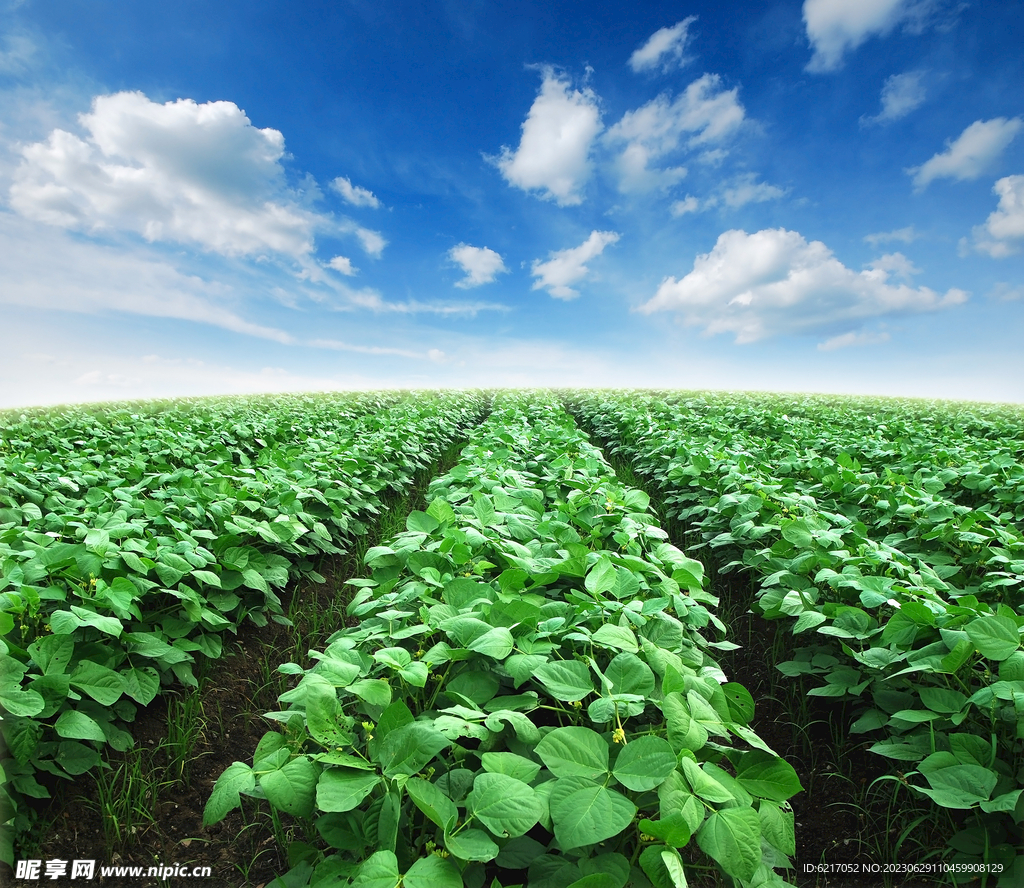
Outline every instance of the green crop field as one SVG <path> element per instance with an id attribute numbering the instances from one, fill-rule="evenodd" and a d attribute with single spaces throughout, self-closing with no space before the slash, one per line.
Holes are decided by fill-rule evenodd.
<path id="1" fill-rule="evenodd" d="M 127 867 L 161 861 L 209 867 L 216 885 L 375 888 L 576 888 L 952 884 L 1016 888 L 1024 883 L 1024 418 L 1021 408 L 937 402 L 657 392 L 348 393 L 122 404 L 0 414 L 0 874 L 20 864 L 86 856 Z M 143 872 L 131 884 L 168 884 Z"/>

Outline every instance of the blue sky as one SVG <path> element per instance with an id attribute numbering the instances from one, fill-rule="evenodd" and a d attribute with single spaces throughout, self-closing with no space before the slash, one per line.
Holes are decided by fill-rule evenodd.
<path id="1" fill-rule="evenodd" d="M 622 386 L 835 392 L 1024 401 L 1024 4 L 939 0 L 816 0 L 748 3 L 462 2 L 125 3 L 100 0 L 0 1 L 0 407 L 115 399 L 299 390 L 472 386 Z"/>

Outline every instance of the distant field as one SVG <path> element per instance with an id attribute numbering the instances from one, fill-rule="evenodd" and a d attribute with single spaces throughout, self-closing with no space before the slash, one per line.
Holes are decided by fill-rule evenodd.
<path id="1" fill-rule="evenodd" d="M 612 886 L 896 884 L 1024 885 L 1024 409 L 986 405 L 819 397 L 580 391 L 273 396 L 0 413 L 0 727 L 3 736 L 0 867 L 90 858 L 104 864 L 209 866 L 219 884 L 294 886 Z M 144 873 L 131 884 L 169 884 Z"/>

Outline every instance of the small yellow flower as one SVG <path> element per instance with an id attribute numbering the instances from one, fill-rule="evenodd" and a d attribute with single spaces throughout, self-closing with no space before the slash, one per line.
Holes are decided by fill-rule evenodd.
<path id="1" fill-rule="evenodd" d="M 617 744 L 621 743 L 625 744 L 626 742 L 624 729 L 620 727 L 613 730 L 613 742 Z"/>

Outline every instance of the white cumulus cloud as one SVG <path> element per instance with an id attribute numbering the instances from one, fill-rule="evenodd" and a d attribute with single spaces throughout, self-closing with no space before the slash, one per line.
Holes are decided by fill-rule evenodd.
<path id="1" fill-rule="evenodd" d="M 821 241 L 808 241 L 797 232 L 781 229 L 767 229 L 750 234 L 739 229 L 723 232 L 711 252 L 696 257 L 692 271 L 680 279 L 666 277 L 651 300 L 640 307 L 641 312 L 676 311 L 685 324 L 702 327 L 707 335 L 732 332 L 737 343 L 749 343 L 779 335 L 833 332 L 834 337 L 859 330 L 868 320 L 888 315 L 931 311 L 965 302 L 969 294 L 952 288 L 943 297 L 928 288 L 890 283 L 888 266 L 899 264 L 891 258 L 858 273 L 844 266 Z"/>
<path id="2" fill-rule="evenodd" d="M 826 72 L 836 70 L 841 66 L 844 54 L 857 48 L 871 36 L 885 36 L 898 25 L 905 22 L 913 26 L 920 23 L 938 4 L 932 0 L 804 0 L 803 16 L 808 38 L 814 53 L 806 69 L 812 72 Z"/>
<path id="3" fill-rule="evenodd" d="M 378 232 L 358 226 L 353 223 L 344 223 L 340 226 L 343 231 L 350 231 L 356 235 L 366 253 L 374 257 L 379 257 L 387 243 L 386 239 Z"/>
<path id="4" fill-rule="evenodd" d="M 991 213 L 984 224 L 974 229 L 976 248 L 996 258 L 1002 258 L 1018 252 L 1024 244 L 1024 175 L 1014 175 L 998 179 L 993 188 L 993 192 L 999 196 L 998 208 Z"/>
<path id="5" fill-rule="evenodd" d="M 329 267 L 344 275 L 349 276 L 353 275 L 359 270 L 354 268 L 350 259 L 340 255 L 334 257 L 327 263 Z"/>
<path id="6" fill-rule="evenodd" d="M 314 251 L 314 231 L 329 221 L 305 208 L 300 194 L 287 187 L 281 162 L 285 141 L 279 130 L 255 128 L 242 110 L 229 101 L 200 104 L 186 98 L 162 104 L 150 101 L 142 92 L 124 92 L 94 98 L 91 111 L 78 117 L 85 137 L 55 128 L 46 141 L 25 146 L 10 192 L 10 205 L 25 217 L 61 227 L 91 232 L 114 230 L 135 232 L 151 242 L 164 241 L 186 244 L 229 256 L 279 254 L 302 262 Z"/>
<path id="7" fill-rule="evenodd" d="M 945 151 L 937 154 L 920 166 L 905 170 L 913 178 L 915 189 L 920 191 L 937 178 L 950 178 L 958 180 L 976 179 L 984 173 L 1012 141 L 1024 123 L 1020 117 L 1009 119 L 1001 117 L 985 121 L 979 120 L 969 125 L 954 142 L 948 142 Z"/>
<path id="8" fill-rule="evenodd" d="M 532 289 L 547 289 L 552 296 L 569 301 L 579 296 L 579 292 L 569 286 L 585 278 L 589 272 L 586 263 L 601 254 L 605 247 L 618 241 L 621 236 L 615 232 L 594 230 L 580 246 L 550 253 L 548 261 L 533 260 L 531 274 L 539 279 L 533 285 Z"/>
<path id="9" fill-rule="evenodd" d="M 358 186 L 354 186 L 347 177 L 337 177 L 331 183 L 331 187 L 348 203 L 355 206 L 364 206 L 378 209 L 381 205 L 380 201 L 371 191 Z"/>
<path id="10" fill-rule="evenodd" d="M 925 102 L 926 92 L 923 82 L 924 71 L 914 71 L 901 74 L 893 75 L 886 79 L 881 94 L 881 109 L 878 115 L 861 117 L 861 125 L 887 123 L 904 117 Z"/>
<path id="11" fill-rule="evenodd" d="M 527 191 L 540 191 L 541 198 L 553 200 L 560 206 L 578 205 L 584 200 L 580 192 L 591 174 L 590 148 L 602 128 L 597 98 L 591 89 L 573 89 L 570 81 L 550 68 L 543 68 L 541 89 L 523 124 L 519 147 L 514 151 L 504 145 L 499 156 L 488 159 L 495 164 L 509 184 Z"/>
<path id="12" fill-rule="evenodd" d="M 675 201 L 670 205 L 670 212 L 673 217 L 679 217 L 691 213 L 695 213 L 700 211 L 702 207 L 700 200 L 692 195 L 687 195 L 684 199 Z"/>
<path id="13" fill-rule="evenodd" d="M 867 264 L 869 268 L 886 272 L 896 278 L 909 282 L 912 276 L 921 272 L 906 256 L 899 252 L 886 254 Z"/>
<path id="14" fill-rule="evenodd" d="M 720 144 L 735 133 L 744 121 L 745 111 L 738 99 L 738 89 L 725 90 L 718 75 L 706 74 L 692 82 L 674 101 L 668 93 L 664 93 L 637 109 L 627 112 L 606 134 L 605 141 L 612 145 L 625 143 L 616 160 L 620 191 L 624 193 L 646 191 L 659 187 L 665 188 L 675 184 L 686 175 L 686 168 L 677 166 L 665 169 L 652 168 L 651 164 L 682 146 L 692 150 Z"/>
<path id="15" fill-rule="evenodd" d="M 688 32 L 690 26 L 697 20 L 697 16 L 690 16 L 670 27 L 664 27 L 655 32 L 642 46 L 632 53 L 628 63 L 634 72 L 639 72 L 659 68 L 665 73 L 677 67 L 681 67 L 689 61 L 684 53 L 690 38 Z"/>
<path id="16" fill-rule="evenodd" d="M 467 276 L 454 285 L 461 288 L 470 288 L 494 281 L 498 273 L 508 272 L 499 253 L 486 247 L 476 247 L 461 243 L 449 251 L 448 256 L 449 260 L 459 265 Z"/>

